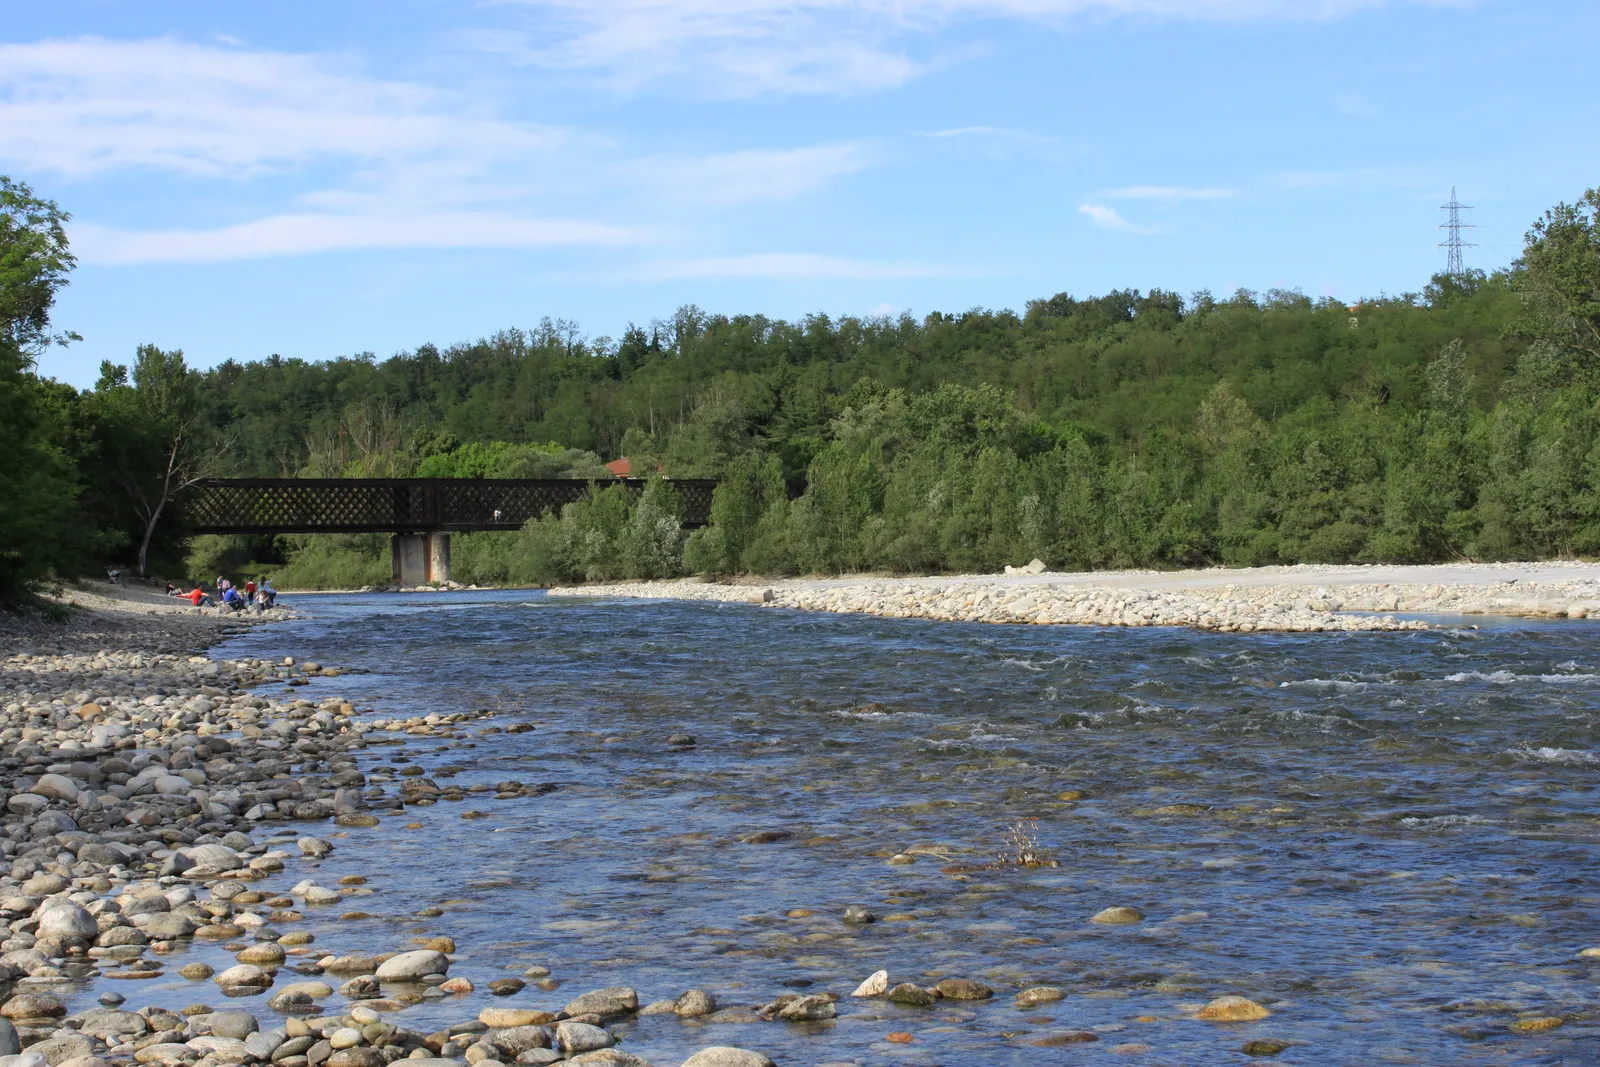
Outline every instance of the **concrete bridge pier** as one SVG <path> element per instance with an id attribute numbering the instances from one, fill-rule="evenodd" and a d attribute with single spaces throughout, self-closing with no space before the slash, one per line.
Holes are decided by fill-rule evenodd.
<path id="1" fill-rule="evenodd" d="M 445 531 L 423 534 L 394 534 L 391 538 L 391 562 L 392 580 L 404 585 L 440 584 L 450 581 L 450 534 Z"/>

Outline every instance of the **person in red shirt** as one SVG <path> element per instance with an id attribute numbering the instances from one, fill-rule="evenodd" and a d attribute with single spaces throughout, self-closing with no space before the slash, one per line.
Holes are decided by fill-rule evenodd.
<path id="1" fill-rule="evenodd" d="M 210 596 L 205 593 L 202 586 L 198 585 L 186 595 L 194 607 L 210 606 L 214 606 L 214 602 Z"/>

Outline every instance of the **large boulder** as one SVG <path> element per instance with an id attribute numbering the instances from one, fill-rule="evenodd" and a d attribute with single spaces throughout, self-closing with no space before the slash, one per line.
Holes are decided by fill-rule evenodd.
<path id="1" fill-rule="evenodd" d="M 180 913 L 153 913 L 139 916 L 133 921 L 151 940 L 170 940 L 191 935 L 198 927 L 194 920 Z"/>
<path id="2" fill-rule="evenodd" d="M 445 974 L 450 964 L 444 953 L 426 949 L 421 949 L 400 953 L 383 962 L 377 969 L 376 976 L 379 981 L 416 981 L 430 974 Z"/>
<path id="3" fill-rule="evenodd" d="M 62 775 L 53 773 L 46 773 L 40 777 L 31 790 L 33 794 L 51 799 L 56 799 L 68 802 L 75 802 L 79 795 L 79 788 L 73 780 Z"/>
<path id="4" fill-rule="evenodd" d="M 250 964 L 238 964 L 223 971 L 215 976 L 213 980 L 226 993 L 233 995 L 246 995 L 252 992 L 263 991 L 272 985 L 272 976 L 261 968 Z"/>
<path id="5" fill-rule="evenodd" d="M 222 1064 L 244 1064 L 254 1057 L 242 1040 L 215 1036 L 200 1036 L 187 1042 L 188 1047 L 198 1051 L 214 1062 Z"/>
<path id="6" fill-rule="evenodd" d="M 230 1010 L 212 1014 L 209 1021 L 212 1034 L 216 1036 L 243 1040 L 258 1030 L 258 1021 L 251 1013 L 241 1010 Z"/>
<path id="7" fill-rule="evenodd" d="M 0 1016 L 12 1019 L 26 1019 L 57 1018 L 66 1014 L 66 1006 L 58 997 L 45 993 L 23 993 L 10 997 L 0 1008 Z"/>
<path id="8" fill-rule="evenodd" d="M 41 937 L 52 936 L 74 937 L 90 939 L 97 937 L 99 933 L 98 921 L 84 908 L 71 900 L 48 901 L 37 913 L 38 922 L 37 935 Z"/>
<path id="9" fill-rule="evenodd" d="M 88 1037 L 81 1034 L 71 1033 L 65 1035 L 51 1038 L 35 1043 L 28 1048 L 29 1052 L 42 1056 L 51 1067 L 57 1067 L 67 1061 L 93 1055 L 94 1049 L 93 1041 Z"/>
<path id="10" fill-rule="evenodd" d="M 556 1026 L 556 1046 L 569 1057 L 613 1046 L 615 1041 L 611 1034 L 603 1028 L 589 1024 L 563 1021 Z"/>
<path id="11" fill-rule="evenodd" d="M 69 1020 L 69 1025 L 74 1021 L 81 1033 L 115 1044 L 120 1037 L 141 1035 L 147 1032 L 147 1020 L 136 1012 L 98 1008 L 83 1012 Z"/>
<path id="12" fill-rule="evenodd" d="M 504 1060 L 508 1062 L 529 1049 L 549 1047 L 551 1042 L 550 1034 L 543 1026 L 533 1025 L 524 1025 L 489 1031 L 484 1038 L 504 1055 Z"/>
<path id="13" fill-rule="evenodd" d="M 81 846 L 77 855 L 79 860 L 102 866 L 125 865 L 133 862 L 139 855 L 136 851 L 120 844 L 107 842 L 88 842 Z"/>
<path id="14" fill-rule="evenodd" d="M 21 793 L 9 797 L 6 802 L 6 808 L 10 813 L 24 816 L 34 814 L 47 808 L 49 804 L 49 798 L 30 793 Z"/>
<path id="15" fill-rule="evenodd" d="M 195 865 L 191 872 L 200 871 L 227 871 L 244 867 L 244 861 L 232 850 L 220 844 L 206 844 L 185 848 L 180 851 L 194 861 Z"/>
<path id="16" fill-rule="evenodd" d="M 616 986 L 586 992 L 567 1004 L 563 1010 L 570 1016 L 594 1014 L 606 1020 L 621 1017 L 637 1011 L 639 1005 L 636 991 L 632 987 Z"/>

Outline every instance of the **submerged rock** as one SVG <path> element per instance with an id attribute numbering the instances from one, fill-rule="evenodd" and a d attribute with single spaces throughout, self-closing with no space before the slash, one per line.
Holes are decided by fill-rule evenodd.
<path id="1" fill-rule="evenodd" d="M 946 999 L 972 1001 L 990 999 L 993 995 L 993 990 L 983 983 L 971 980 L 958 978 L 947 978 L 936 983 L 933 990 Z"/>
<path id="2" fill-rule="evenodd" d="M 1017 993 L 1014 998 L 1015 1004 L 1020 1008 L 1031 1008 L 1041 1004 L 1063 1000 L 1066 996 L 1065 992 L 1056 987 L 1040 986 L 1026 989 Z"/>
<path id="3" fill-rule="evenodd" d="M 1269 1017 L 1271 1013 L 1256 1002 L 1240 996 L 1226 995 L 1212 1000 L 1196 1013 L 1196 1018 L 1211 1021 L 1229 1022 L 1242 1021 L 1253 1021 Z"/>

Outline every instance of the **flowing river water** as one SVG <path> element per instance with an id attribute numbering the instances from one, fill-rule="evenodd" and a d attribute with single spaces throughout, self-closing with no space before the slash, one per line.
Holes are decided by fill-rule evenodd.
<path id="1" fill-rule="evenodd" d="M 532 724 L 530 732 L 368 749 L 361 770 L 380 777 L 410 763 L 465 786 L 514 779 L 555 785 L 545 796 L 440 802 L 341 836 L 326 872 L 366 875 L 368 920 L 312 912 L 307 925 L 331 951 L 395 951 L 414 933 L 450 933 L 461 947 L 455 973 L 483 983 L 542 963 L 563 985 L 495 1003 L 558 1008 L 570 995 L 607 984 L 637 986 L 642 1002 L 704 987 L 724 1006 L 757 1006 L 788 990 L 848 992 L 873 970 L 926 986 L 949 975 L 993 986 L 994 1000 L 912 1008 L 844 997 L 830 1023 L 705 1024 L 652 1016 L 624 1025 L 625 1047 L 665 1064 L 712 1043 L 762 1049 L 781 1064 L 1242 1063 L 1244 1042 L 1265 1037 L 1293 1043 L 1277 1063 L 1600 1063 L 1599 959 L 1576 954 L 1599 943 L 1600 643 L 1593 623 L 1512 622 L 1413 633 L 1231 635 L 1182 630 L 927 623 L 698 603 L 624 603 L 502 592 L 305 598 L 310 617 L 229 640 L 215 657 L 293 656 L 366 672 L 315 680 L 296 695 L 342 695 L 385 716 L 497 708 L 494 725 Z M 1252 997 L 1273 1013 L 1261 1022 L 1222 1025 L 1192 1019 L 1194 1007 L 1224 993 Z M 489 997 L 422 1004 L 396 1019 L 421 1031 L 470 1018 Z M 1021 821 L 1059 866 L 1021 867 L 995 859 Z M 1037 984 L 1063 988 L 1065 1000 L 1022 1011 L 1011 994 Z M 1089 919 L 1114 904 L 1139 909 L 1143 922 L 1105 926 Z M 178 1006 L 194 998 L 176 978 L 140 991 Z M 1031 1042 L 1067 1030 L 1097 1033 L 1095 1043 L 1039 1048 Z M 1509 1025 L 1529 1016 L 1565 1018 L 1558 1030 L 1518 1035 Z M 855 927 L 840 921 L 847 905 L 866 904 L 879 921 Z"/>

